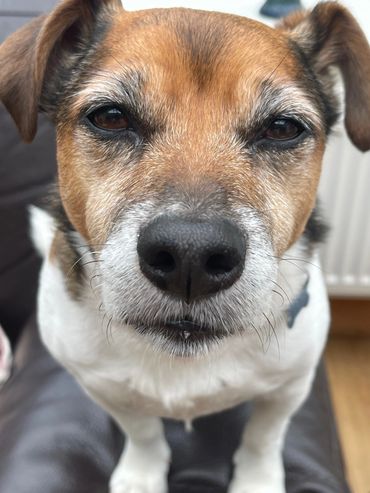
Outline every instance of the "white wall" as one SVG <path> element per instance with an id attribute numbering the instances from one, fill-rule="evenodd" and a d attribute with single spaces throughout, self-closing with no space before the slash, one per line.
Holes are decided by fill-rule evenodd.
<path id="1" fill-rule="evenodd" d="M 259 9 L 265 0 L 123 0 L 124 7 L 128 10 L 136 10 L 149 8 L 162 7 L 166 8 L 179 6 L 197 9 L 214 10 L 228 12 L 262 20 L 268 23 L 274 23 L 266 18 L 261 18 L 258 13 Z M 370 0 L 343 0 L 341 3 L 349 8 L 353 14 L 359 21 L 370 39 Z M 302 4 L 307 8 L 313 7 L 317 3 L 317 0 L 302 0 Z"/>

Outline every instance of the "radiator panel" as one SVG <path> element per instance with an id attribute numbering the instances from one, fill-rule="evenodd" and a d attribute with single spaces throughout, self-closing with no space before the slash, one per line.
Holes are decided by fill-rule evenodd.
<path id="1" fill-rule="evenodd" d="M 344 130 L 341 126 L 330 139 L 325 156 L 319 195 L 321 199 L 324 214 L 331 228 L 326 244 L 322 249 L 322 257 L 323 267 L 330 294 L 340 296 L 363 296 L 370 297 L 370 153 L 363 154 L 352 145 L 346 135 Z"/>

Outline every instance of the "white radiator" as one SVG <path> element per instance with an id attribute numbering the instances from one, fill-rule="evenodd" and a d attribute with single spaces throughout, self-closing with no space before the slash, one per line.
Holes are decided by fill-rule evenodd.
<path id="1" fill-rule="evenodd" d="M 325 157 L 322 177 L 320 185 L 320 195 L 324 215 L 332 229 L 322 250 L 323 269 L 326 277 L 330 294 L 340 296 L 365 296 L 370 297 L 370 152 L 363 154 L 356 149 L 349 141 L 342 126 L 331 136 Z"/>

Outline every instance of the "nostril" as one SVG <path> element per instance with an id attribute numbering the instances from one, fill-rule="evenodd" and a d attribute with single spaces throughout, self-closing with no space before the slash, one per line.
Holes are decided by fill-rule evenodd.
<path id="1" fill-rule="evenodd" d="M 238 226 L 228 219 L 198 219 L 167 216 L 161 215 L 148 223 L 140 232 L 137 242 L 137 250 L 140 269 L 144 276 L 156 287 L 188 302 L 227 289 L 237 281 L 243 272 L 246 253 L 246 239 Z"/>
<path id="2" fill-rule="evenodd" d="M 205 269 L 208 274 L 215 276 L 227 274 L 231 272 L 238 263 L 237 259 L 234 258 L 234 256 L 226 254 L 212 254 L 208 259 L 205 265 Z"/>
<path id="3" fill-rule="evenodd" d="M 174 271 L 176 267 L 176 263 L 174 258 L 172 254 L 166 251 L 158 251 L 147 261 L 148 265 L 154 269 L 163 273 L 169 273 Z"/>

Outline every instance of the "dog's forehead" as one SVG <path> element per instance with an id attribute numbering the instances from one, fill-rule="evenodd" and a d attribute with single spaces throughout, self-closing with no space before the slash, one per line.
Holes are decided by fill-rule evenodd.
<path id="1" fill-rule="evenodd" d="M 154 9 L 130 13 L 124 12 L 116 17 L 103 42 L 105 54 L 100 60 L 102 68 L 119 71 L 123 68 L 127 71 L 136 69 L 149 82 L 170 84 L 171 80 L 175 88 L 188 83 L 196 90 L 223 89 L 229 90 L 243 84 L 247 79 L 251 86 L 256 85 L 273 75 L 275 81 L 284 83 L 295 78 L 297 74 L 297 62 L 286 35 L 254 20 L 226 14 L 185 9 Z"/>

